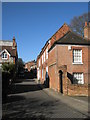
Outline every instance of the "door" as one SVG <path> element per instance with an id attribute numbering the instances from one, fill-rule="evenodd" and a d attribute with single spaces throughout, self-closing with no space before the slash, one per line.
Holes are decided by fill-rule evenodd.
<path id="1" fill-rule="evenodd" d="M 63 73 L 60 69 L 59 73 L 60 83 L 60 92 L 63 93 L 63 78 L 62 77 Z"/>

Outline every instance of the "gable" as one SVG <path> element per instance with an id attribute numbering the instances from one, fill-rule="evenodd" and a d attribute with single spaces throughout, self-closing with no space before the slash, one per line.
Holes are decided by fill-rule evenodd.
<path id="1" fill-rule="evenodd" d="M 2 50 L 0 54 L 1 56 L 4 52 L 5 53 L 10 56 L 11 56 L 9 52 L 5 49 L 3 51 Z"/>

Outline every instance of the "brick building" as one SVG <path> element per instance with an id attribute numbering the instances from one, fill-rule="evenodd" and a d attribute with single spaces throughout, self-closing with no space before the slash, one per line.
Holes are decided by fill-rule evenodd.
<path id="1" fill-rule="evenodd" d="M 32 68 L 33 69 L 37 68 L 37 65 L 35 60 L 31 61 L 30 61 L 26 63 L 25 64 L 25 70 L 26 68 L 29 72 Z"/>
<path id="2" fill-rule="evenodd" d="M 84 37 L 82 37 L 73 32 L 72 31 L 68 26 L 69 25 L 65 24 L 48 40 L 37 58 L 37 73 L 38 81 L 40 78 L 41 83 L 45 83 L 43 82 L 47 79 L 45 77 L 47 72 L 46 67 L 46 65 L 48 69 L 49 87 L 51 88 L 66 95 L 88 95 L 88 88 L 90 81 L 90 63 L 89 59 L 90 47 L 90 23 L 85 22 L 84 33 Z M 43 61 L 43 59 L 46 59 L 42 57 L 45 56 L 44 54 L 47 47 L 48 47 L 48 53 L 47 51 L 48 59 Z"/>
<path id="3" fill-rule="evenodd" d="M 0 40 L 0 66 L 4 63 L 6 62 L 9 63 L 11 62 L 15 64 L 18 58 L 17 47 L 16 40 L 15 42 L 15 37 L 13 37 L 13 41 L 5 40 Z"/>

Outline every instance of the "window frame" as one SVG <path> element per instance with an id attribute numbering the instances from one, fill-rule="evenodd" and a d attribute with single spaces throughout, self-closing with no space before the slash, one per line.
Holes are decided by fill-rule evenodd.
<path id="1" fill-rule="evenodd" d="M 46 59 L 48 59 L 48 46 L 46 49 Z"/>
<path id="2" fill-rule="evenodd" d="M 40 66 L 40 58 L 39 60 L 39 68 Z"/>
<path id="3" fill-rule="evenodd" d="M 4 57 L 2 57 L 2 59 L 8 59 L 8 56 L 6 52 L 2 53 L 2 56 L 4 56 Z M 7 55 L 7 57 L 5 57 L 5 55 Z M 4 54 L 4 55 L 3 55 Z"/>
<path id="4" fill-rule="evenodd" d="M 45 61 L 45 51 L 44 53 L 44 63 Z"/>
<path id="5" fill-rule="evenodd" d="M 74 72 L 73 75 L 73 84 L 84 84 L 84 76 L 83 72 Z M 79 76 L 81 75 L 82 80 L 78 79 L 77 77 L 81 77 Z M 77 81 L 77 83 L 75 83 L 75 78 Z M 76 79 L 74 76 L 76 74 Z"/>
<path id="6" fill-rule="evenodd" d="M 82 61 L 82 49 L 73 49 L 73 54 L 72 52 L 73 56 L 73 64 L 83 64 Z M 75 55 L 74 51 L 80 51 L 80 53 L 77 52 L 76 56 L 77 61 L 76 59 L 75 61 Z M 80 54 L 80 59 L 79 56 L 77 56 L 77 54 Z M 78 60 L 79 59 L 81 60 Z"/>
<path id="7" fill-rule="evenodd" d="M 42 80 L 43 78 L 43 67 L 42 69 Z"/>
<path id="8" fill-rule="evenodd" d="M 43 54 L 42 56 L 42 65 L 43 63 Z"/>

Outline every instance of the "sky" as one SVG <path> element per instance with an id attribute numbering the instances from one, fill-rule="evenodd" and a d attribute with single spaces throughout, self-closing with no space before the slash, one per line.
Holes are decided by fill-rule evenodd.
<path id="1" fill-rule="evenodd" d="M 74 16 L 78 16 L 88 12 L 88 3 L 86 2 L 55 2 L 57 3 L 49 2 L 44 3 L 38 2 L 7 2 L 5 3 L 6 2 L 2 3 L 2 39 L 5 40 L 12 40 L 14 35 L 17 43 L 18 57 L 23 59 L 24 62 L 27 62 L 36 59 L 42 48 L 45 44 L 48 39 L 65 23 L 70 24 L 70 22 L 73 18 Z"/>

